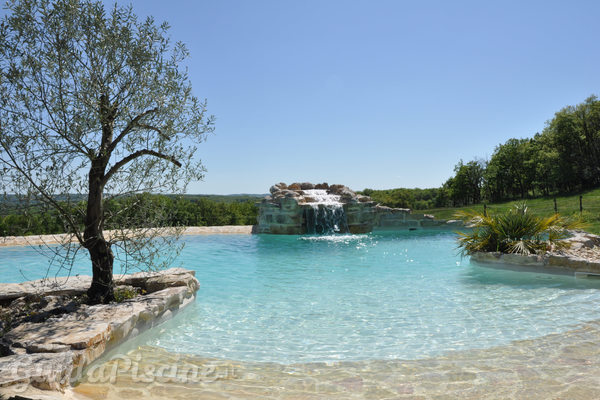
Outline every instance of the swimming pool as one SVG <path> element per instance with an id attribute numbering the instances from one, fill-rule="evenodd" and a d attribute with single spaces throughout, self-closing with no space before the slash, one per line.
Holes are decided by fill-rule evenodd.
<path id="1" fill-rule="evenodd" d="M 315 361 L 417 359 L 463 349 L 484 348 L 569 330 L 583 322 L 597 319 L 599 314 L 596 305 L 600 298 L 599 283 L 566 276 L 493 269 L 476 266 L 457 255 L 455 237 L 452 232 L 415 231 L 376 233 L 365 235 L 299 236 L 255 235 L 184 236 L 186 246 L 177 261 L 184 267 L 195 270 L 201 285 L 195 304 L 172 320 L 140 337 L 144 344 L 159 346 L 171 351 L 244 361 L 290 363 Z M 0 281 L 11 282 L 44 277 L 48 261 L 30 248 L 0 248 Z M 83 257 L 72 273 L 88 274 L 87 262 Z"/>

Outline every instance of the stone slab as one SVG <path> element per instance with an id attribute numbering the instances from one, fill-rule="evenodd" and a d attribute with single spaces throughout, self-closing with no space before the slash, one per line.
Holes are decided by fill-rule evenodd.
<path id="1" fill-rule="evenodd" d="M 34 295 L 47 296 L 54 296 L 63 295 L 76 296 L 86 293 L 91 284 L 92 280 L 91 276 L 82 276 L 60 277 L 23 282 L 19 284 L 13 283 L 4 283 L 0 284 L 0 302 L 7 302 L 22 297 Z"/>
<path id="2" fill-rule="evenodd" d="M 55 344 L 68 346 L 72 349 L 79 350 L 94 346 L 110 338 L 110 324 L 106 322 L 91 321 L 89 318 L 85 318 L 77 320 L 72 318 L 56 319 L 52 318 L 43 323 L 24 323 L 13 329 L 4 335 L 4 339 L 20 347 L 36 348 L 32 345 L 50 345 Z"/>
<path id="3" fill-rule="evenodd" d="M 63 391 L 68 387 L 72 379 L 78 379 L 84 368 L 108 350 L 128 339 L 171 318 L 180 310 L 192 302 L 199 287 L 199 283 L 194 276 L 194 272 L 178 268 L 155 273 L 140 273 L 129 276 L 119 276 L 118 281 L 138 284 L 156 290 L 146 295 L 127 300 L 121 303 L 103 304 L 91 306 L 83 305 L 74 312 L 52 317 L 41 323 L 26 322 L 5 333 L 3 339 L 16 354 L 0 358 L 0 387 L 3 393 L 21 394 L 23 387 L 57 391 Z"/>
<path id="4" fill-rule="evenodd" d="M 181 268 L 172 268 L 164 271 L 148 272 L 140 272 L 132 274 L 115 276 L 115 283 L 122 285 L 128 285 L 142 288 L 150 293 L 164 289 L 168 287 L 185 286 L 195 291 L 199 289 L 199 284 L 195 276 L 195 271 L 188 270 Z"/>
<path id="5" fill-rule="evenodd" d="M 0 283 L 0 302 L 5 303 L 21 297 L 37 295 L 42 296 L 55 296 L 62 295 L 75 296 L 84 294 L 90 286 L 92 281 L 92 277 L 85 275 L 80 275 L 69 277 L 60 277 L 40 280 L 30 281 L 18 284 L 14 283 Z M 180 286 L 185 286 L 192 290 L 198 290 L 199 284 L 195 277 L 195 272 L 181 268 L 172 268 L 167 270 L 148 272 L 141 272 L 125 275 L 115 275 L 115 285 L 128 285 L 142 288 L 150 293 L 169 287 Z"/>
<path id="6" fill-rule="evenodd" d="M 29 385 L 37 388 L 47 390 L 60 390 L 68 385 L 73 367 L 72 359 L 73 355 L 70 351 L 64 353 L 43 353 L 9 356 L 0 358 L 0 387 L 5 388 L 12 387 L 17 393 Z"/>

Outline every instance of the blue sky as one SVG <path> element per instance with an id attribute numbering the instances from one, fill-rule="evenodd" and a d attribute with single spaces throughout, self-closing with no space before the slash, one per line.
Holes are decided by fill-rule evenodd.
<path id="1" fill-rule="evenodd" d="M 439 187 L 450 175 L 459 159 L 488 158 L 496 145 L 511 137 L 532 137 L 562 106 L 579 103 L 592 94 L 600 94 L 600 1 L 466 1 L 236 0 L 191 1 L 136 0 L 131 3 L 139 16 L 153 15 L 159 21 L 170 22 L 172 39 L 184 41 L 192 54 L 188 64 L 196 96 L 207 99 L 209 112 L 217 117 L 215 134 L 199 147 L 199 155 L 208 170 L 204 181 L 190 185 L 189 193 L 265 193 L 274 182 L 313 181 L 346 184 L 352 188 Z"/>
<path id="2" fill-rule="evenodd" d="M 563 106 L 583 101 L 589 94 L 600 93 L 600 23 L 600 1 L 558 2 L 364 1 L 143 1 L 132 3 L 139 14 L 147 13 L 171 22 L 173 37 L 185 41 L 191 50 L 190 71 L 197 96 L 207 97 L 210 111 L 217 116 L 217 130 L 199 150 L 208 170 L 205 181 L 191 186 L 191 193 L 265 192 L 272 183 L 298 181 L 342 183 L 354 188 L 437 187 L 449 177 L 457 161 L 490 156 L 496 145 L 511 137 L 531 137 Z"/>

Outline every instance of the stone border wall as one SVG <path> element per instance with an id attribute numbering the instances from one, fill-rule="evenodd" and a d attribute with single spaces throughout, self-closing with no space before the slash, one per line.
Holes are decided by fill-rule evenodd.
<path id="1" fill-rule="evenodd" d="M 437 229 L 455 229 L 463 227 L 464 223 L 458 220 L 436 220 L 433 215 L 423 214 L 413 214 L 410 209 L 385 207 L 378 205 L 373 208 L 374 214 L 373 231 L 379 231 L 403 229 L 428 229 L 432 228 Z"/>
<path id="2" fill-rule="evenodd" d="M 600 262 L 591 261 L 584 258 L 567 255 L 557 254 L 531 255 L 509 254 L 504 254 L 496 252 L 489 253 L 479 252 L 471 255 L 471 261 L 487 264 L 505 264 L 532 268 L 547 269 L 557 269 L 566 272 L 570 272 L 574 274 L 578 272 L 585 273 L 600 274 Z"/>
<path id="3" fill-rule="evenodd" d="M 199 284 L 192 271 L 179 268 L 151 273 L 144 272 L 116 277 L 116 285 L 125 285 L 143 290 L 146 294 L 118 303 L 82 306 L 70 313 L 55 315 L 39 323 L 25 322 L 8 331 L 1 339 L 13 354 L 0 358 L 0 396 L 20 395 L 28 390 L 40 389 L 63 392 L 75 381 L 80 378 L 84 368 L 107 351 L 142 332 L 171 318 L 182 309 L 194 301 Z M 0 284 L 3 302 L 14 301 L 31 296 L 42 296 L 46 297 L 67 294 L 74 296 L 85 293 L 91 282 L 91 277 L 81 276 L 65 279 L 32 281 L 21 284 Z"/>
<path id="4" fill-rule="evenodd" d="M 525 267 L 527 269 L 534 269 L 553 270 L 557 272 L 572 274 L 576 275 L 580 274 L 585 275 L 586 273 L 595 274 L 600 274 L 600 236 L 595 235 L 584 232 L 572 232 L 573 236 L 564 240 L 566 245 L 561 248 L 556 248 L 541 255 L 533 254 L 534 255 L 505 254 L 497 252 L 479 252 L 471 255 L 471 260 L 477 263 Z"/>

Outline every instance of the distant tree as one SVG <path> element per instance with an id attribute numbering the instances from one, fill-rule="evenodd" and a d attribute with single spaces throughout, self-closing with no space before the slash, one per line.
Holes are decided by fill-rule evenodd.
<path id="1" fill-rule="evenodd" d="M 447 207 L 452 206 L 451 195 L 448 182 L 453 178 L 451 178 L 447 181 L 438 189 L 437 194 L 433 202 L 433 207 Z"/>
<path id="2" fill-rule="evenodd" d="M 549 135 L 537 134 L 530 142 L 530 157 L 525 163 L 534 171 L 533 186 L 537 193 L 546 196 L 557 191 L 559 187 L 561 172 L 559 165 L 559 154 Z"/>
<path id="3" fill-rule="evenodd" d="M 429 188 L 425 189 L 415 188 L 400 188 L 384 190 L 375 190 L 367 188 L 357 193 L 369 196 L 376 202 L 382 205 L 396 208 L 427 209 L 437 206 L 439 190 L 439 188 Z M 247 215 L 252 210 L 246 207 L 247 211 L 243 213 Z"/>
<path id="4" fill-rule="evenodd" d="M 0 149 L 1 181 L 5 192 L 15 194 L 37 206 L 41 204 L 55 209 L 78 245 L 89 251 L 94 279 L 88 293 L 90 302 L 107 302 L 113 300 L 113 245 L 120 246 L 127 261 L 152 266 L 156 260 L 157 231 L 145 229 L 160 226 L 160 212 L 144 208 L 146 198 L 140 197 L 129 204 L 136 219 L 131 225 L 140 228 L 133 231 L 124 229 L 108 238 L 103 231 L 117 215 L 112 215 L 105 207 L 107 200 L 142 192 L 177 192 L 185 190 L 188 181 L 202 179 L 204 168 L 195 158 L 196 147 L 213 128 L 212 118 L 205 115 L 205 104 L 193 96 L 191 84 L 182 63 L 189 56 L 184 44 L 170 42 L 167 23 L 157 26 L 152 18 L 139 22 L 131 7 L 114 7 L 108 13 L 100 0 L 10 0 L 7 5 L 8 13 L 0 27 Z M 71 260 L 77 249 L 65 243 L 65 259 Z"/>
<path id="5" fill-rule="evenodd" d="M 413 208 L 415 199 L 414 198 L 412 189 L 397 188 L 399 189 L 378 190 L 365 189 L 362 193 L 371 197 L 376 202 L 382 205 L 395 208 Z"/>
<path id="6" fill-rule="evenodd" d="M 447 193 L 452 202 L 453 206 L 457 206 L 475 204 L 481 202 L 481 192 L 486 164 L 484 160 L 474 160 L 464 164 L 462 160 L 454 167 L 455 176 L 447 180 L 443 187 Z"/>
<path id="7" fill-rule="evenodd" d="M 491 201 L 497 201 L 505 199 L 518 197 L 523 198 L 527 196 L 533 180 L 533 175 L 527 167 L 526 163 L 529 158 L 529 148 L 528 150 L 529 139 L 508 139 L 504 144 L 498 145 L 489 161 L 484 175 L 485 181 L 485 186 L 484 191 Z"/>
<path id="8" fill-rule="evenodd" d="M 582 103 L 575 106 L 568 106 L 556 113 L 553 119 L 549 121 L 543 134 L 549 136 L 558 154 L 558 164 L 560 168 L 560 186 L 563 191 L 571 191 L 600 185 L 600 102 L 596 96 L 591 96 Z"/>
<path id="9" fill-rule="evenodd" d="M 371 196 L 371 195 L 374 191 L 374 190 L 369 188 L 365 188 L 364 190 L 360 192 L 362 194 L 366 196 Z"/>

